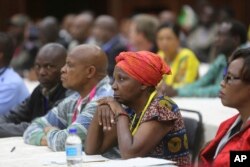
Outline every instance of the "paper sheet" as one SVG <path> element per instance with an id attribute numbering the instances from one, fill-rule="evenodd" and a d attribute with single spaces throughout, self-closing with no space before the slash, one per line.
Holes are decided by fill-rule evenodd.
<path id="1" fill-rule="evenodd" d="M 53 155 L 45 156 L 43 161 L 42 164 L 46 166 L 47 165 L 55 164 L 60 165 L 65 165 L 66 163 L 66 157 L 65 152 L 55 152 Z M 101 162 L 109 160 L 109 159 L 106 158 L 100 155 L 86 155 L 83 151 L 82 154 L 83 163 L 97 162 Z"/>
<path id="2" fill-rule="evenodd" d="M 175 162 L 163 159 L 151 158 L 152 157 L 148 157 L 144 158 L 134 158 L 126 160 L 111 160 L 98 164 L 94 164 L 90 166 L 93 167 L 120 167 L 118 166 L 127 167 L 139 167 L 156 166 L 154 165 L 159 166 L 163 165 L 166 166 L 174 166 Z"/>
<path id="3" fill-rule="evenodd" d="M 128 159 L 126 160 L 110 160 L 106 158 L 101 155 L 86 155 L 83 151 L 83 163 L 89 164 L 86 166 L 95 167 L 139 167 L 158 166 L 164 165 L 165 166 L 174 166 L 175 162 L 169 160 L 163 159 L 161 159 L 149 157 L 140 158 L 142 157 Z M 43 157 L 45 158 L 42 164 L 45 166 L 50 165 L 66 165 L 66 157 L 65 152 L 56 152 L 58 153 L 51 155 Z"/>
<path id="4" fill-rule="evenodd" d="M 106 158 L 101 155 L 86 155 L 83 151 L 83 162 L 95 162 L 106 161 L 110 159 Z"/>

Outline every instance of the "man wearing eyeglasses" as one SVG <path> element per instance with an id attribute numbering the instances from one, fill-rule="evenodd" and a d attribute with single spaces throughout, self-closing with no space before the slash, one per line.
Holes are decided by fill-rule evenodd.
<path id="1" fill-rule="evenodd" d="M 202 151 L 200 156 L 201 160 L 201 166 L 242 166 L 247 166 L 246 164 L 250 162 L 249 157 L 246 156 L 250 154 L 250 101 L 249 95 L 250 93 L 250 48 L 245 49 L 240 49 L 233 53 L 230 61 L 229 66 L 224 78 L 221 82 L 221 89 L 219 95 L 221 99 L 223 105 L 229 107 L 237 109 L 239 113 L 223 122 L 221 124 L 215 137 Z M 245 154 L 244 163 L 242 159 L 237 160 L 236 154 L 241 157 L 241 155 Z"/>
<path id="2" fill-rule="evenodd" d="M 235 49 L 245 44 L 247 40 L 247 32 L 246 28 L 243 24 L 238 21 L 234 20 L 229 20 L 223 22 L 219 25 L 217 34 L 214 45 L 217 55 L 216 59 L 211 63 L 208 72 L 203 76 L 195 82 L 186 86 L 176 89 L 169 87 L 164 88 L 166 89 L 159 90 L 159 94 L 164 94 L 170 96 L 195 97 L 217 97 L 220 89 L 220 83 L 226 71 L 227 63 L 230 56 Z"/>

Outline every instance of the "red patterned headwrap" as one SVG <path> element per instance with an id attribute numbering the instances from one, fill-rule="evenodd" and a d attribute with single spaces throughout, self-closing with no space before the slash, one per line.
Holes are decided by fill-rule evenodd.
<path id="1" fill-rule="evenodd" d="M 146 85 L 147 86 L 155 86 L 159 83 L 162 78 L 163 73 L 164 74 L 171 74 L 171 71 L 169 66 L 157 55 L 151 52 L 147 51 L 140 51 L 136 52 L 121 52 L 116 58 L 116 66 L 120 68 L 127 73 L 132 77 L 138 81 Z"/>

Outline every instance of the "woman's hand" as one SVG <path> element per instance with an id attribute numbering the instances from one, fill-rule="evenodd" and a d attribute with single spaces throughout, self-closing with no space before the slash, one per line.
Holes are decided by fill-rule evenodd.
<path id="1" fill-rule="evenodd" d="M 97 109 L 98 113 L 99 126 L 100 125 L 104 126 L 103 127 L 103 130 L 111 130 L 112 127 L 115 123 L 115 119 L 119 113 L 124 112 L 122 106 L 112 97 L 108 97 L 98 100 L 99 105 Z"/>
<path id="2" fill-rule="evenodd" d="M 108 104 L 109 105 L 111 110 L 112 110 L 114 114 L 121 112 L 123 112 L 123 109 L 120 103 L 119 103 L 112 97 L 108 97 L 98 100 L 99 105 L 106 104 Z"/>
<path id="3" fill-rule="evenodd" d="M 104 132 L 106 130 L 111 130 L 112 127 L 115 122 L 114 118 L 115 116 L 113 112 L 108 104 L 99 104 L 97 108 L 98 116 L 98 121 L 100 126 L 104 126 L 103 127 Z"/>

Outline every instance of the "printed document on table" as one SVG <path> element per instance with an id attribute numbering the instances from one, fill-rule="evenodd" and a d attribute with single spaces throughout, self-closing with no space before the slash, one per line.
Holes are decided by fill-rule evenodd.
<path id="1" fill-rule="evenodd" d="M 125 160 L 112 160 L 106 161 L 102 163 L 94 165 L 91 165 L 91 167 L 115 167 L 119 166 L 126 167 L 144 167 L 157 165 L 158 166 L 165 165 L 174 166 L 175 162 L 168 160 L 155 158 L 147 157 L 143 158 L 137 157 L 139 158 L 133 158 Z"/>

